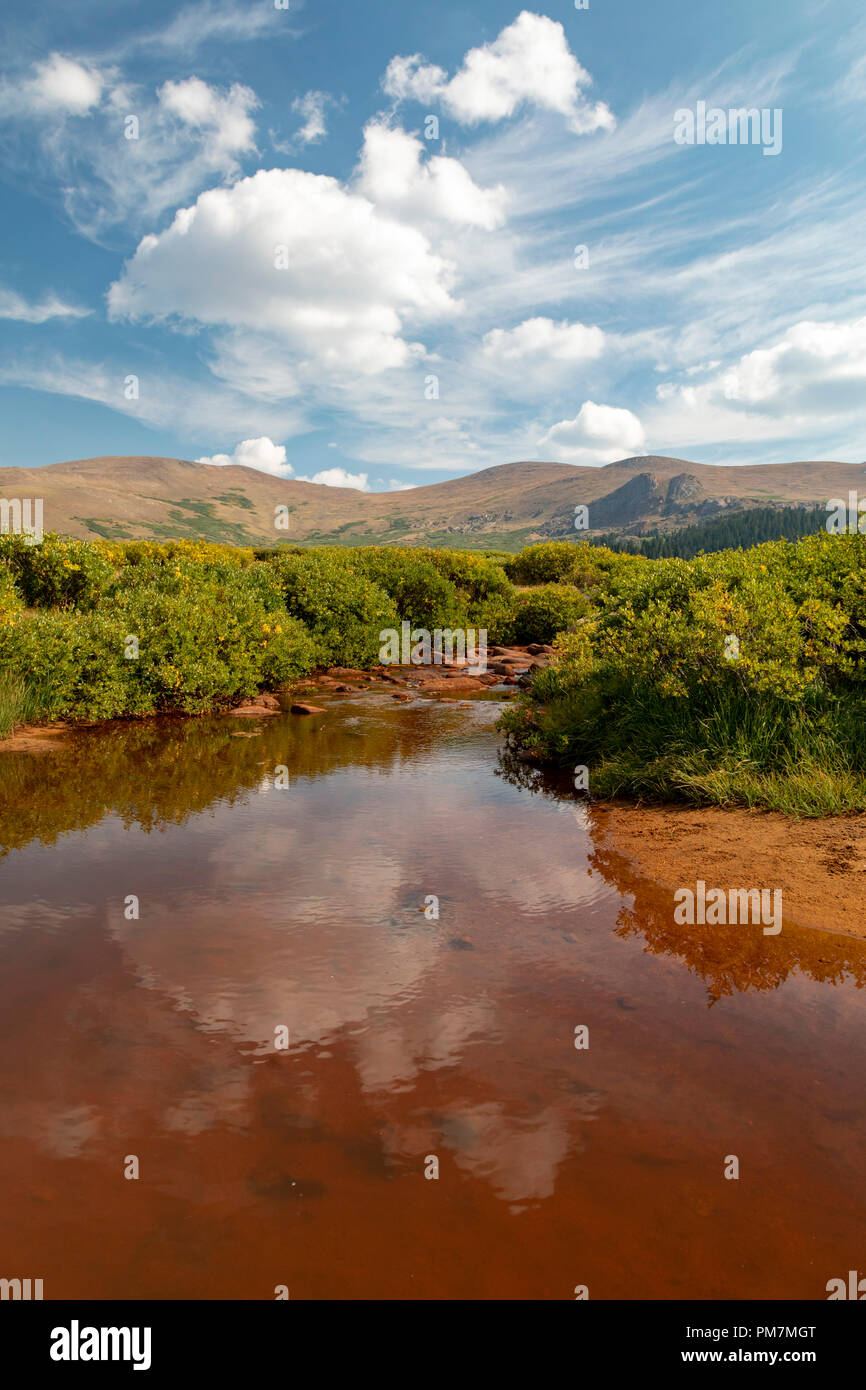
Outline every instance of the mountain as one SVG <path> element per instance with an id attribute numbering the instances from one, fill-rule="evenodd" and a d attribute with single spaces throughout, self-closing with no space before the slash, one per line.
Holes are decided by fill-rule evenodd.
<path id="1" fill-rule="evenodd" d="M 517 462 L 495 466 L 474 474 L 401 492 L 367 493 L 280 478 L 241 466 L 217 467 L 168 457 L 98 457 L 28 469 L 0 468 L 0 498 L 43 498 L 44 528 L 79 537 L 168 539 L 186 537 L 264 546 L 279 540 L 306 544 L 425 543 L 462 547 L 515 549 L 533 540 L 579 536 L 574 527 L 575 507 L 586 506 L 591 531 L 643 534 L 689 525 L 744 508 L 776 506 L 823 506 L 832 498 L 866 494 L 866 464 L 807 462 L 743 466 L 712 466 L 659 456 L 633 457 L 600 467 L 538 462 Z M 289 531 L 275 529 L 274 516 L 278 505 L 290 508 Z"/>

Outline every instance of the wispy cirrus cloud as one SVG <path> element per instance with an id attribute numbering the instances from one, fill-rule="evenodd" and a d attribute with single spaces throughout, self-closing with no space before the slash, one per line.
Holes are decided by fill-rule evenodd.
<path id="1" fill-rule="evenodd" d="M 285 438 L 310 428 L 301 409 L 289 406 L 265 405 L 224 387 L 216 391 L 208 381 L 197 381 L 159 368 L 143 369 L 140 363 L 96 361 L 55 352 L 47 355 L 18 354 L 0 359 L 0 383 L 96 403 L 144 424 L 162 429 L 180 429 L 187 437 L 216 445 L 228 438 L 248 438 L 258 429 L 265 429 L 271 437 Z"/>
<path id="2" fill-rule="evenodd" d="M 66 319 L 73 320 L 87 317 L 92 313 L 90 309 L 69 304 L 53 294 L 48 294 L 38 301 L 30 301 L 12 289 L 0 287 L 0 319 L 36 324 L 41 324 L 53 319 Z"/>

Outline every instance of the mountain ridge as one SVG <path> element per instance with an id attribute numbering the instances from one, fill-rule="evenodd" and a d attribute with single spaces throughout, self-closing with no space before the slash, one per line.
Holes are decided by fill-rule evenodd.
<path id="1" fill-rule="evenodd" d="M 193 537 L 246 545 L 265 545 L 281 541 L 311 544 L 425 543 L 512 548 L 534 540 L 574 536 L 575 507 L 587 506 L 589 530 L 638 534 L 671 529 L 749 507 L 821 505 L 852 490 L 866 494 L 866 464 L 817 461 L 734 466 L 701 464 L 663 455 L 634 456 L 597 467 L 527 460 L 494 465 L 475 473 L 403 491 L 368 493 L 275 476 L 241 465 L 215 466 L 165 456 L 97 456 L 30 468 L 0 468 L 0 497 L 43 497 L 44 528 L 83 538 L 154 539 Z M 290 507 L 289 531 L 275 529 L 273 510 L 280 505 Z"/>

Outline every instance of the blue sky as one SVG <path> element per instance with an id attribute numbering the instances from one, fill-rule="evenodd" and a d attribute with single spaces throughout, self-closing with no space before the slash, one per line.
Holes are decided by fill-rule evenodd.
<path id="1" fill-rule="evenodd" d="M 33 466 L 108 453 L 245 462 L 278 474 L 377 490 L 430 483 L 519 458 L 598 464 L 634 454 L 662 453 L 708 463 L 865 458 L 866 388 L 866 20 L 858 0 L 593 1 L 524 9 L 494 0 L 469 5 L 290 0 L 103 3 L 49 1 L 4 17 L 0 139 L 5 215 L 0 224 L 0 466 Z M 700 108 L 766 110 L 775 143 L 678 142 L 677 121 Z"/>

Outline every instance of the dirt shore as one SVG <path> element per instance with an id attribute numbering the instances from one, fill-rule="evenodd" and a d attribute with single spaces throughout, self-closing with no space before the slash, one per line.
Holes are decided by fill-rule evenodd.
<path id="1" fill-rule="evenodd" d="M 797 821 L 776 813 L 734 810 L 638 806 L 622 803 L 594 805 L 590 813 L 592 832 L 599 849 L 622 856 L 644 877 L 669 890 L 703 881 L 709 886 L 724 888 L 770 887 L 782 889 L 785 920 L 804 927 L 814 927 L 866 939 L 866 815 Z"/>

